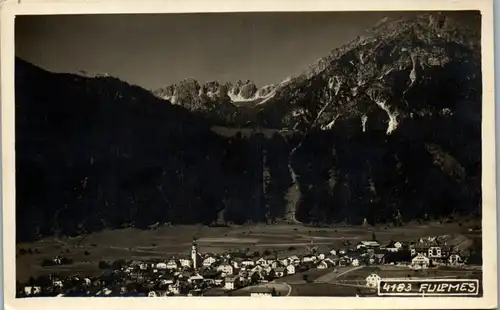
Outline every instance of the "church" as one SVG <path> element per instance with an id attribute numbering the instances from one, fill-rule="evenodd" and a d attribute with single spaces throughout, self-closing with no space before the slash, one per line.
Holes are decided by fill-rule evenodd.
<path id="1" fill-rule="evenodd" d="M 199 253 L 198 250 L 196 240 L 193 240 L 191 252 L 191 258 L 193 269 L 196 270 L 201 266 L 202 266 L 203 259 Z"/>

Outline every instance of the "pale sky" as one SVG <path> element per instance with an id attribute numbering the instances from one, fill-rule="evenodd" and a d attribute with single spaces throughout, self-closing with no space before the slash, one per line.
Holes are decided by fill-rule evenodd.
<path id="1" fill-rule="evenodd" d="M 330 50 L 355 38 L 384 17 L 398 17 L 410 13 L 398 12 L 312 12 L 308 13 L 240 13 L 125 15 L 33 16 L 21 16 L 16 18 L 16 55 L 47 70 L 57 72 L 73 72 L 84 70 L 90 73 L 107 73 L 130 83 L 153 89 L 175 83 L 185 78 L 194 78 L 200 81 L 217 80 L 223 82 L 251 79 L 259 86 L 282 81 L 287 77 L 302 72 L 319 58 L 328 54 Z M 465 21 L 469 16 L 461 14 Z"/>

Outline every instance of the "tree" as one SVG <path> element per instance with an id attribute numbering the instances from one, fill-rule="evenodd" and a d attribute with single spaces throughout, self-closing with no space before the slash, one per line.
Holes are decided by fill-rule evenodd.
<path id="1" fill-rule="evenodd" d="M 254 285 L 259 283 L 261 279 L 260 274 L 256 272 L 254 272 L 251 277 L 251 284 Z"/>
<path id="2" fill-rule="evenodd" d="M 267 276 L 267 280 L 270 281 L 272 281 L 276 279 L 276 275 L 274 270 L 272 268 L 271 270 Z"/>
<path id="3" fill-rule="evenodd" d="M 122 259 L 121 259 L 114 261 L 112 264 L 112 268 L 115 270 L 119 270 L 125 265 L 125 261 Z"/>
<path id="4" fill-rule="evenodd" d="M 108 269 L 110 267 L 109 263 L 108 263 L 104 261 L 100 261 L 98 264 L 99 269 Z"/>

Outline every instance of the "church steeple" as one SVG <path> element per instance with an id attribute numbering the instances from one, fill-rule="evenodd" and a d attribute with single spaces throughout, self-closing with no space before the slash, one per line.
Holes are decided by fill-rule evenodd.
<path id="1" fill-rule="evenodd" d="M 193 269 L 197 270 L 198 263 L 197 258 L 198 260 L 198 253 L 196 239 L 193 239 L 191 253 L 191 257 Z"/>

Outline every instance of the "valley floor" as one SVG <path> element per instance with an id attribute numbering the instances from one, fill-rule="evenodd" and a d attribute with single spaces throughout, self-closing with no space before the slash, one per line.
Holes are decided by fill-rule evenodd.
<path id="1" fill-rule="evenodd" d="M 56 272 L 62 275 L 77 274 L 91 276 L 100 274 L 98 261 L 164 259 L 176 255 L 189 255 L 192 240 L 196 237 L 200 253 L 219 253 L 238 250 L 250 252 L 271 253 L 277 252 L 279 256 L 305 254 L 311 246 L 316 246 L 321 252 L 344 246 L 347 241 L 353 245 L 362 240 L 371 240 L 373 232 L 382 244 L 392 240 L 399 241 L 414 240 L 421 237 L 440 235 L 454 235 L 465 237 L 463 247 L 467 247 L 472 240 L 481 238 L 481 233 L 472 231 L 473 227 L 481 226 L 478 221 L 470 221 L 463 223 L 432 223 L 408 225 L 401 227 L 367 227 L 343 226 L 322 228 L 299 225 L 256 225 L 224 227 L 208 227 L 200 225 L 190 226 L 165 226 L 150 230 L 124 229 L 103 231 L 73 238 L 46 238 L 37 242 L 16 244 L 16 279 L 22 283 L 29 278 Z M 40 265 L 44 259 L 52 259 L 57 256 L 63 256 L 73 260 L 73 264 L 68 265 L 44 267 Z"/>

